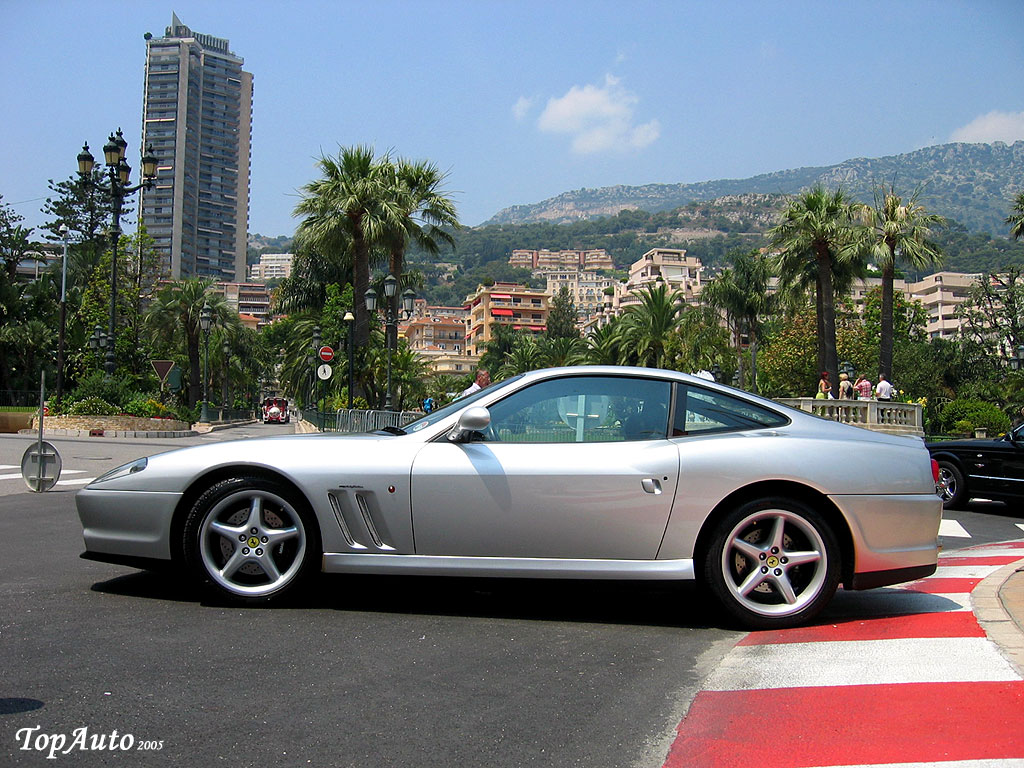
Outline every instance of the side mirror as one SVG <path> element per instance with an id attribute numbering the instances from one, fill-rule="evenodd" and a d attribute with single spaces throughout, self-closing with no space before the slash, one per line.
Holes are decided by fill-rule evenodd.
<path id="1" fill-rule="evenodd" d="M 481 406 L 472 406 L 463 411 L 459 417 L 457 423 L 449 433 L 447 439 L 451 442 L 457 443 L 468 442 L 474 432 L 481 432 L 488 428 L 491 420 L 488 409 Z"/>

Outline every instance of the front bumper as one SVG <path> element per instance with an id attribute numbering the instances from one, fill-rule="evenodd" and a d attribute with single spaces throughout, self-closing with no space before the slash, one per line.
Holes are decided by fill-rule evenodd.
<path id="1" fill-rule="evenodd" d="M 83 533 L 87 554 L 105 555 L 152 560 L 171 560 L 170 532 L 173 515 L 182 494 L 166 492 L 123 491 L 87 488 L 76 493 L 76 505 L 83 528 Z"/>

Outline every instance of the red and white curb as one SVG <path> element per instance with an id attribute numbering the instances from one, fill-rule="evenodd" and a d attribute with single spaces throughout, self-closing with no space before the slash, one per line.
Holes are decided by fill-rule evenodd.
<path id="1" fill-rule="evenodd" d="M 822 624 L 779 631 L 753 632 L 739 642 L 705 682 L 678 729 L 663 768 L 720 768 L 762 766 L 773 768 L 817 768 L 825 766 L 953 766 L 957 768 L 1024 767 L 1024 678 L 981 627 L 972 608 L 971 593 L 985 577 L 1024 558 L 1023 541 L 960 550 L 940 558 L 938 571 L 928 579 L 880 590 L 837 594 Z"/>

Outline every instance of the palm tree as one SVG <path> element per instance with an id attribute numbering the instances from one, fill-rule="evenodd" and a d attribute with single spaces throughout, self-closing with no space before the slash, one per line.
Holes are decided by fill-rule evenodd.
<path id="1" fill-rule="evenodd" d="M 905 204 L 891 186 L 888 192 L 875 191 L 873 206 L 863 205 L 858 207 L 858 217 L 862 224 L 853 246 L 861 257 L 881 267 L 882 273 L 882 294 L 879 372 L 891 380 L 894 336 L 893 305 L 893 288 L 896 260 L 901 260 L 916 268 L 927 267 L 940 261 L 942 257 L 937 247 L 930 239 L 932 228 L 945 222 L 942 217 L 928 212 L 918 203 L 919 189 Z"/>
<path id="2" fill-rule="evenodd" d="M 545 367 L 544 350 L 533 335 L 522 335 L 517 337 L 513 345 L 504 356 L 502 364 L 497 370 L 496 379 L 505 379 L 529 371 Z"/>
<path id="3" fill-rule="evenodd" d="M 307 184 L 302 188 L 302 199 L 294 208 L 294 215 L 305 217 L 296 230 L 296 245 L 298 249 L 330 254 L 332 258 L 348 258 L 352 269 L 352 281 L 355 297 L 353 338 L 356 345 L 365 346 L 369 337 L 369 317 L 362 298 L 368 288 L 372 254 L 384 241 L 387 235 L 402 226 L 402 210 L 394 197 L 394 170 L 389 158 L 376 159 L 372 148 L 364 146 L 341 148 L 337 158 L 322 156 L 318 163 L 322 177 Z"/>
<path id="4" fill-rule="evenodd" d="M 1024 236 L 1024 191 L 1016 196 L 1011 216 L 1006 219 L 1006 223 L 1011 225 L 1010 233 L 1016 240 Z"/>
<path id="5" fill-rule="evenodd" d="M 853 205 L 842 190 L 831 192 L 819 185 L 792 201 L 783 214 L 781 222 L 769 231 L 773 246 L 779 250 L 776 263 L 782 283 L 798 283 L 813 274 L 815 287 L 818 336 L 818 368 L 829 372 L 832 382 L 838 382 L 838 362 L 836 348 L 835 305 L 835 289 L 833 282 L 837 261 L 841 263 L 851 236 L 851 221 L 853 214 Z"/>
<path id="6" fill-rule="evenodd" d="M 663 283 L 646 286 L 636 294 L 640 300 L 641 304 L 628 307 L 623 317 L 624 328 L 623 332 L 627 347 L 630 351 L 630 362 L 646 367 L 663 367 L 666 359 L 666 346 L 669 339 L 678 327 L 683 310 L 682 295 L 679 291 L 671 290 Z"/>
<path id="7" fill-rule="evenodd" d="M 737 254 L 732 257 L 732 267 L 724 269 L 715 279 L 705 286 L 701 294 L 702 302 L 725 313 L 727 323 L 732 334 L 737 357 L 737 366 L 742 384 L 743 378 L 742 338 L 747 336 L 751 358 L 751 390 L 757 392 L 756 369 L 758 343 L 763 331 L 763 318 L 773 312 L 775 295 L 769 293 L 770 265 L 756 250 L 745 254 Z"/>
<path id="8" fill-rule="evenodd" d="M 388 192 L 392 196 L 397 217 L 386 238 L 389 255 L 389 273 L 401 282 L 404 266 L 404 257 L 410 241 L 430 255 L 439 254 L 442 243 L 454 247 L 454 238 L 444 227 L 458 229 L 459 224 L 454 202 L 441 188 L 447 177 L 432 162 L 399 160 L 383 173 L 389 178 L 390 188 Z M 398 291 L 391 299 L 390 312 L 397 318 L 400 298 Z M 391 327 L 391 333 L 397 333 L 397 327 Z"/>
<path id="9" fill-rule="evenodd" d="M 595 365 L 615 365 L 620 363 L 622 355 L 621 348 L 623 343 L 622 324 L 620 317 L 614 316 L 602 326 L 592 328 L 585 340 L 586 346 L 585 359 L 588 364 Z"/>
<path id="10" fill-rule="evenodd" d="M 213 281 L 208 279 L 190 279 L 169 284 L 158 292 L 145 317 L 144 323 L 155 339 L 164 343 L 171 349 L 179 348 L 183 343 L 185 356 L 188 362 L 188 405 L 193 406 L 200 401 L 202 394 L 202 376 L 200 362 L 200 347 L 201 333 L 199 321 L 204 305 L 209 305 L 214 324 L 226 328 L 233 328 L 240 324 L 237 313 L 228 305 L 222 294 L 209 291 Z"/>

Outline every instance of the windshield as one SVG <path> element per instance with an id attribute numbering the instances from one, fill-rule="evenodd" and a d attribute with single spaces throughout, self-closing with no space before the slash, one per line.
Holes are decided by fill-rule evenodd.
<path id="1" fill-rule="evenodd" d="M 448 405 L 404 426 L 403 429 L 405 433 L 413 433 L 433 425 L 485 396 L 490 394 L 522 378 L 523 373 L 496 384 L 492 385 L 465 397 L 457 399 Z"/>

